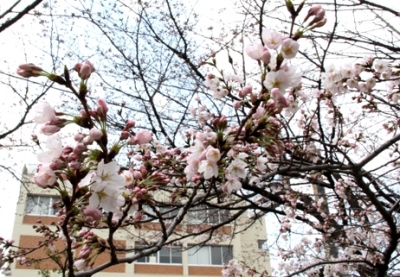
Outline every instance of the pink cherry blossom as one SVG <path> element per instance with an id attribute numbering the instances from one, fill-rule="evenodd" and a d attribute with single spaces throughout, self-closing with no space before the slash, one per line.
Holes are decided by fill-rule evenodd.
<path id="1" fill-rule="evenodd" d="M 209 179 L 213 177 L 217 177 L 218 175 L 218 167 L 216 163 L 208 160 L 204 160 L 200 162 L 198 172 L 203 174 L 204 179 Z"/>
<path id="2" fill-rule="evenodd" d="M 278 88 L 273 88 L 271 91 L 271 96 L 274 101 L 281 107 L 287 107 L 289 105 L 286 99 L 283 95 Z"/>
<path id="3" fill-rule="evenodd" d="M 219 89 L 212 90 L 214 99 L 221 99 L 227 96 L 229 92 L 227 89 L 217 88 Z"/>
<path id="4" fill-rule="evenodd" d="M 267 168 L 267 166 L 265 165 L 268 161 L 268 158 L 264 157 L 258 157 L 256 163 L 255 168 L 261 172 L 264 172 Z"/>
<path id="5" fill-rule="evenodd" d="M 247 55 L 251 58 L 255 60 L 260 60 L 264 62 L 264 64 L 269 64 L 271 57 L 271 55 L 268 49 L 262 45 L 260 44 L 256 44 L 258 45 L 250 45 L 246 46 L 245 51 Z"/>
<path id="6" fill-rule="evenodd" d="M 89 206 L 92 208 L 102 208 L 106 212 L 118 212 L 121 206 L 125 203 L 125 199 L 122 195 L 122 188 L 117 186 L 107 185 L 100 190 L 96 190 L 92 191 L 92 194 L 89 199 Z"/>
<path id="7" fill-rule="evenodd" d="M 263 45 L 259 44 L 255 44 L 257 45 L 250 45 L 246 46 L 245 51 L 247 55 L 251 58 L 255 60 L 260 60 L 262 56 L 264 49 Z"/>
<path id="8" fill-rule="evenodd" d="M 54 172 L 50 167 L 49 164 L 40 164 L 37 171 L 33 178 L 33 182 L 42 188 L 46 188 L 51 187 L 56 183 L 57 177 Z"/>
<path id="9" fill-rule="evenodd" d="M 106 164 L 105 165 L 104 160 L 101 160 L 98 165 L 97 168 L 96 174 L 93 178 L 94 184 L 92 185 L 92 189 L 98 191 L 110 184 L 114 187 L 123 187 L 125 183 L 125 181 L 124 177 L 120 176 L 118 172 L 120 168 L 118 164 L 114 161 L 112 161 Z"/>
<path id="10" fill-rule="evenodd" d="M 242 184 L 239 180 L 238 178 L 234 178 L 229 174 L 227 174 L 226 177 L 227 180 L 222 186 L 223 191 L 229 195 L 233 192 L 241 189 L 242 188 Z"/>
<path id="11" fill-rule="evenodd" d="M 37 123 L 46 123 L 50 121 L 54 118 L 56 117 L 56 115 L 54 109 L 45 101 L 39 101 L 33 108 L 33 109 L 36 113 L 36 114 L 33 120 Z"/>
<path id="12" fill-rule="evenodd" d="M 242 276 L 243 272 L 243 270 L 239 263 L 236 259 L 231 259 L 228 264 L 224 264 L 224 268 L 222 271 L 222 275 L 223 277 Z"/>
<path id="13" fill-rule="evenodd" d="M 281 91 L 283 91 L 289 87 L 290 85 L 290 77 L 287 73 L 282 70 L 278 70 L 280 71 L 274 72 L 272 71 L 268 73 L 264 82 L 265 87 L 269 90 L 273 88 L 277 88 Z"/>
<path id="14" fill-rule="evenodd" d="M 231 178 L 245 178 L 247 175 L 246 169 L 247 165 L 247 163 L 242 160 L 238 158 L 237 158 L 233 160 L 227 168 L 227 172 L 233 177 Z"/>
<path id="15" fill-rule="evenodd" d="M 188 163 L 184 170 L 184 172 L 186 175 L 187 180 L 192 180 L 193 177 L 198 173 L 199 167 L 199 161 L 194 159 L 189 162 Z"/>
<path id="16" fill-rule="evenodd" d="M 275 31 L 271 31 L 270 29 L 266 28 L 264 28 L 262 32 L 262 38 L 264 43 L 269 49 L 273 49 L 275 50 L 279 48 L 279 47 L 282 43 L 282 35 Z"/>
<path id="17" fill-rule="evenodd" d="M 206 159 L 211 162 L 216 163 L 220 158 L 221 157 L 219 149 L 209 146 L 207 149 L 206 155 Z"/>
<path id="18" fill-rule="evenodd" d="M 189 164 L 191 161 L 199 159 L 200 157 L 206 149 L 203 143 L 200 139 L 195 139 L 194 144 L 194 145 L 189 148 L 188 149 L 187 151 L 192 153 L 187 157 L 187 160 Z"/>
<path id="19" fill-rule="evenodd" d="M 299 47 L 299 43 L 289 38 L 287 39 L 285 39 L 281 47 L 281 52 L 284 58 L 287 59 L 291 59 L 295 57 L 298 51 Z"/>
<path id="20" fill-rule="evenodd" d="M 135 145 L 138 144 L 140 145 L 143 144 L 149 143 L 152 139 L 152 135 L 154 135 L 150 132 L 145 130 L 139 130 L 133 138 L 131 139 L 130 143 Z"/>
<path id="21" fill-rule="evenodd" d="M 63 148 L 60 136 L 57 133 L 56 135 L 50 136 L 47 138 L 46 143 L 47 151 L 38 154 L 38 160 L 43 163 L 49 163 L 58 158 L 62 155 Z"/>

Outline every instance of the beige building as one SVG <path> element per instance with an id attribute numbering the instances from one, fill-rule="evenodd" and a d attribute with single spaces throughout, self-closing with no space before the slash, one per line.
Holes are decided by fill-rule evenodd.
<path id="1" fill-rule="evenodd" d="M 178 276 L 196 276 L 200 277 L 213 276 L 221 276 L 222 265 L 233 258 L 243 261 L 249 266 L 258 270 L 266 269 L 271 272 L 268 253 L 266 246 L 267 235 L 264 220 L 258 222 L 244 232 L 237 233 L 248 218 L 242 218 L 233 225 L 225 225 L 214 232 L 211 239 L 203 246 L 193 246 L 210 234 L 206 234 L 202 237 L 183 239 L 179 245 L 168 246 L 152 256 L 142 258 L 131 264 L 119 264 L 94 275 L 99 277 L 112 276 L 135 276 L 139 277 Z M 34 231 L 33 226 L 40 222 L 48 224 L 57 220 L 52 204 L 58 200 L 57 196 L 50 195 L 48 190 L 44 190 L 28 181 L 36 166 L 27 166 L 24 170 L 24 177 L 27 182 L 21 187 L 14 226 L 13 235 L 17 245 L 26 248 L 35 248 L 44 238 Z M 117 234 L 116 245 L 139 248 L 144 241 L 149 241 L 159 233 L 159 222 L 150 222 L 135 230 L 132 226 L 129 230 L 122 231 Z M 177 232 L 188 233 L 208 225 L 218 223 L 223 219 L 224 215 L 221 211 L 211 211 L 202 209 L 190 211 L 186 218 L 185 223 L 178 226 Z M 13 276 L 19 277 L 36 276 L 38 271 L 38 266 L 43 270 L 57 269 L 56 263 L 47 258 L 52 250 L 47 248 L 32 252 L 28 257 L 44 259 L 39 263 L 28 266 L 15 261 L 12 270 Z M 105 252 L 97 258 L 96 264 L 102 264 L 109 258 Z M 58 239 L 54 247 L 63 247 L 63 241 Z M 52 271 L 51 276 L 61 276 Z M 101 230 L 97 234 L 101 236 Z"/>

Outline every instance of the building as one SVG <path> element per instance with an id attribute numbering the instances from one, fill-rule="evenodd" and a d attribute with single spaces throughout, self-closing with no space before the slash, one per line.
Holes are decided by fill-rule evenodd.
<path id="1" fill-rule="evenodd" d="M 199 238 L 189 238 L 184 240 L 179 244 L 165 247 L 152 256 L 144 257 L 131 264 L 119 264 L 107 269 L 103 272 L 94 275 L 99 277 L 112 276 L 118 276 L 122 277 L 129 276 L 145 277 L 172 276 L 196 276 L 200 277 L 213 276 L 221 276 L 222 265 L 233 258 L 244 261 L 253 267 L 271 270 L 266 243 L 267 236 L 264 220 L 260 220 L 260 222 L 254 225 L 246 231 L 232 236 L 234 229 L 238 230 L 240 224 L 230 225 L 225 225 L 217 230 L 206 244 L 201 246 L 195 246 Z M 46 224 L 50 224 L 57 219 L 54 215 L 56 211 L 52 207 L 52 203 L 58 200 L 57 196 L 49 195 L 49 190 L 44 190 L 29 182 L 30 177 L 35 168 L 34 166 L 27 166 L 24 170 L 25 183 L 21 187 L 14 226 L 13 235 L 17 245 L 28 248 L 36 247 L 43 237 L 36 233 L 33 227 L 40 221 Z M 141 228 L 136 230 L 132 227 L 127 230 L 118 233 L 116 244 L 130 248 L 136 248 L 145 247 L 142 241 L 151 241 L 151 236 L 156 235 L 159 229 L 159 222 L 148 222 Z M 190 232 L 209 224 L 213 224 L 221 220 L 225 215 L 218 211 L 213 212 L 198 209 L 192 211 L 187 215 L 186 223 L 181 226 L 178 232 Z M 13 276 L 20 277 L 33 276 L 37 274 L 38 268 L 47 271 L 56 268 L 56 263 L 48 259 L 44 259 L 39 264 L 27 266 L 14 262 L 12 270 Z M 30 257 L 38 258 L 47 258 L 51 253 L 51 249 L 42 250 L 33 252 Z M 96 264 L 102 264 L 108 259 L 108 255 L 104 253 L 97 258 Z M 55 247 L 63 247 L 63 241 L 59 240 L 55 243 Z M 50 273 L 50 276 L 61 276 L 56 273 Z"/>

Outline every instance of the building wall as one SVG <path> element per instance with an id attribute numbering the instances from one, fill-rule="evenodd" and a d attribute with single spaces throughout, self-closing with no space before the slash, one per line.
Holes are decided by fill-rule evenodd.
<path id="1" fill-rule="evenodd" d="M 258 245 L 258 240 L 267 240 L 267 235 L 264 220 L 261 220 L 243 233 L 231 235 L 240 231 L 245 224 L 246 218 L 242 218 L 231 225 L 226 225 L 219 229 L 211 238 L 207 245 L 228 245 L 233 247 L 233 257 L 239 260 L 243 260 L 246 264 L 258 267 L 255 269 L 267 269 L 271 273 L 268 253 L 264 251 L 260 251 Z M 95 275 L 99 277 L 114 276 L 119 276 L 123 277 L 128 276 L 147 277 L 152 276 L 156 277 L 167 276 L 196 276 L 200 277 L 215 276 L 221 276 L 221 271 L 224 266 L 206 265 L 189 265 L 188 253 L 185 250 L 182 254 L 182 264 L 138 263 L 116 265 L 102 272 Z M 28 193 L 34 195 L 48 195 L 49 190 L 44 190 L 29 182 L 25 182 L 25 186 L 21 186 L 20 197 L 17 206 L 17 211 L 13 233 L 13 237 L 16 241 L 17 245 L 28 248 L 35 247 L 45 239 L 32 228 L 40 221 L 46 224 L 50 224 L 57 221 L 57 217 L 53 216 L 37 216 L 25 214 L 25 205 Z M 118 232 L 115 237 L 116 242 L 129 248 L 134 248 L 134 243 L 136 237 L 147 237 L 157 236 L 159 230 L 159 224 L 155 222 L 151 222 L 142 226 L 142 228 L 136 230 L 132 228 Z M 27 255 L 28 257 L 41 258 L 50 256 L 59 249 L 63 249 L 65 243 L 60 239 L 54 242 L 52 247 L 39 250 Z M 33 266 L 20 265 L 16 261 L 13 266 L 13 276 L 18 277 L 23 277 L 36 275 L 38 270 Z M 180 231 L 184 233 L 189 233 L 196 229 L 202 228 L 202 226 L 191 224 L 181 224 Z M 182 241 L 182 248 L 193 245 L 206 237 L 199 237 L 197 238 L 189 238 Z M 54 261 L 46 260 L 40 263 L 41 268 L 51 270 L 58 267 Z M 108 254 L 104 253 L 97 258 L 95 266 L 101 264 L 108 260 Z M 96 234 L 106 238 L 105 232 L 96 230 Z M 52 272 L 51 276 L 60 276 Z M 24 177 L 28 181 L 29 177 Z"/>

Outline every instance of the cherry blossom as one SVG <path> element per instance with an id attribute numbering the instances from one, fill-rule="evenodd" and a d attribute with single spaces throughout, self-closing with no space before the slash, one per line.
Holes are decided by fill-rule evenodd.
<path id="1" fill-rule="evenodd" d="M 49 164 L 41 164 L 40 166 L 39 164 L 37 171 L 34 176 L 33 178 L 33 182 L 42 188 L 47 188 L 51 187 L 56 183 L 57 177 L 54 171 L 50 168 Z"/>
<path id="2" fill-rule="evenodd" d="M 130 143 L 135 144 L 140 144 L 138 145 L 149 143 L 152 139 L 152 135 L 154 135 L 150 132 L 145 130 L 139 130 L 136 134 L 131 140 Z"/>
<path id="3" fill-rule="evenodd" d="M 268 48 L 276 50 L 277 49 L 281 46 L 283 38 L 282 37 L 278 32 L 270 30 L 269 28 L 264 28 L 262 32 L 262 37 L 263 41 Z"/>
<path id="4" fill-rule="evenodd" d="M 56 117 L 56 115 L 54 109 L 48 103 L 44 101 L 41 101 L 34 105 L 33 109 L 36 113 L 34 120 L 37 123 L 46 123 L 50 121 Z"/>
<path id="5" fill-rule="evenodd" d="M 246 163 L 242 160 L 238 158 L 236 158 L 231 162 L 227 168 L 227 172 L 234 178 L 245 178 L 247 175 L 246 171 L 247 163 Z"/>
<path id="6" fill-rule="evenodd" d="M 213 162 L 208 160 L 204 160 L 199 163 L 198 173 L 203 173 L 204 179 L 209 179 L 213 177 L 217 177 L 218 175 L 218 167 L 216 162 Z"/>
<path id="7" fill-rule="evenodd" d="M 38 160 L 43 163 L 49 163 L 58 158 L 62 155 L 63 148 L 60 136 L 57 134 L 51 136 L 47 137 L 46 142 L 47 151 L 40 153 L 37 154 Z"/>
<path id="8" fill-rule="evenodd" d="M 96 174 L 93 178 L 93 180 L 94 184 L 90 187 L 93 189 L 97 191 L 99 191 L 105 187 L 109 186 L 118 187 L 122 187 L 125 183 L 125 178 L 118 174 L 120 168 L 118 164 L 114 161 L 112 161 L 106 164 L 103 159 L 98 163 Z"/>
<path id="9" fill-rule="evenodd" d="M 242 188 L 242 184 L 238 179 L 233 177 L 229 174 L 227 174 L 226 177 L 226 181 L 223 185 L 222 187 L 225 193 L 226 191 L 227 195 L 233 194 L 232 193 L 232 192 L 240 190 Z"/>
<path id="10" fill-rule="evenodd" d="M 296 55 L 300 46 L 299 43 L 289 38 L 284 40 L 282 45 L 281 48 L 281 52 L 284 58 L 287 59 L 293 59 Z"/>

